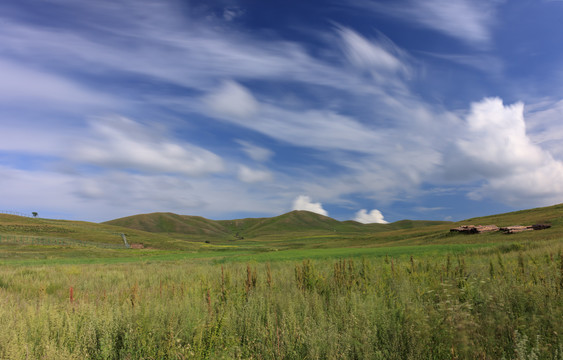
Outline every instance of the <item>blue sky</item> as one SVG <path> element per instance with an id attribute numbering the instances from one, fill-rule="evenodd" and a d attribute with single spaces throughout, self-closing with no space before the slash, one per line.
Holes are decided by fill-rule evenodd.
<path id="1" fill-rule="evenodd" d="M 294 209 L 312 210 L 338 219 L 377 222 L 417 219 L 454 220 L 563 202 L 563 38 L 563 1 L 402 0 L 392 1 L 154 1 L 9 0 L 0 2 L 0 210 L 36 212 L 45 217 L 101 221 L 134 214 L 164 211 L 223 219 L 278 215 Z"/>

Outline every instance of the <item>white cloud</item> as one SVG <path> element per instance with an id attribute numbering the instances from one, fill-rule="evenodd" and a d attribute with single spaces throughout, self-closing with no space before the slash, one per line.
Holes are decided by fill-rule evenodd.
<path id="1" fill-rule="evenodd" d="M 411 12 L 415 19 L 423 25 L 443 32 L 451 36 L 474 43 L 481 44 L 490 42 L 490 32 L 489 28 L 492 23 L 493 9 L 492 2 L 487 1 L 463 0 L 427 0 L 425 1 L 412 1 L 411 4 L 415 6 Z"/>
<path id="2" fill-rule="evenodd" d="M 239 84 L 230 82 L 218 92 L 212 93 L 204 98 L 204 106 L 201 110 L 213 116 L 262 133 L 269 136 L 295 145 L 319 148 L 330 148 L 365 152 L 370 151 L 372 144 L 383 141 L 383 132 L 375 132 L 354 119 L 329 111 L 310 110 L 306 111 L 295 111 L 287 110 L 271 105 L 259 103 L 255 100 L 250 91 Z"/>
<path id="3" fill-rule="evenodd" d="M 484 198 L 492 198 L 514 206 L 520 206 L 520 204 L 526 204 L 526 206 L 546 206 L 559 203 L 563 203 L 563 163 L 554 160 L 547 157 L 545 164 L 539 164 L 531 168 L 525 172 L 510 174 L 506 176 L 495 178 L 488 180 L 486 184 L 468 194 L 470 198 L 476 200 L 481 200 Z"/>
<path id="4" fill-rule="evenodd" d="M 119 171 L 110 171 L 95 173 L 62 173 L 54 171 L 22 170 L 0 165 L 0 197 L 3 209 L 25 212 L 38 211 L 42 217 L 95 221 L 103 221 L 130 215 L 159 211 L 170 211 L 180 214 L 197 215 L 218 219 L 232 219 L 236 213 L 280 215 L 287 207 L 287 199 L 282 196 L 270 196 L 281 190 L 274 186 L 263 192 L 257 192 L 254 184 L 243 184 L 228 178 L 216 178 L 212 181 L 208 178 L 188 178 L 179 176 L 147 173 L 134 173 Z"/>
<path id="5" fill-rule="evenodd" d="M 552 155 L 558 159 L 563 159 L 563 100 L 557 100 L 547 99 L 539 103 L 526 106 L 526 123 L 531 141 L 541 147 L 548 150 Z"/>
<path id="6" fill-rule="evenodd" d="M 240 8 L 236 7 L 228 7 L 223 10 L 223 16 L 224 20 L 228 21 L 232 21 L 239 17 L 244 15 L 246 11 Z"/>
<path id="7" fill-rule="evenodd" d="M 328 216 L 328 212 L 323 208 L 321 202 L 313 203 L 310 197 L 303 195 L 299 195 L 294 201 L 292 210 L 303 210 L 312 212 L 326 216 Z"/>
<path id="8" fill-rule="evenodd" d="M 86 105 L 94 105 L 99 106 L 103 104 L 108 105 L 114 104 L 116 102 L 109 97 L 88 89 L 66 78 L 47 72 L 34 69 L 33 68 L 5 60 L 0 57 L 0 74 L 2 74 L 2 81 L 0 81 L 0 101 L 12 104 L 16 100 L 20 100 L 40 102 L 51 105 L 52 102 L 63 103 L 68 107 L 70 104 L 83 106 Z"/>
<path id="9" fill-rule="evenodd" d="M 187 143 L 174 142 L 161 135 L 154 129 L 140 124 L 130 119 L 122 117 L 113 117 L 95 120 L 91 122 L 91 131 L 88 137 L 77 143 L 75 151 L 70 155 L 73 160 L 110 168 L 127 169 L 140 171 L 174 173 L 194 176 L 223 171 L 223 163 L 220 157 L 209 151 Z"/>
<path id="10" fill-rule="evenodd" d="M 513 205 L 523 204 L 546 205 L 563 201 L 563 163 L 553 158 L 550 153 L 531 141 L 526 132 L 526 124 L 524 118 L 523 104 L 519 103 L 505 107 L 499 98 L 489 98 L 471 105 L 471 110 L 466 119 L 466 127 L 457 142 L 457 151 L 452 151 L 446 164 L 458 179 L 469 178 L 485 180 L 484 184 L 469 194 L 470 198 L 478 200 L 488 197 Z"/>
<path id="11" fill-rule="evenodd" d="M 17 123 L 11 119 L 6 119 L 0 118 L 2 130 L 0 133 L 0 150 L 5 151 L 23 154 L 31 154 L 45 156 L 63 156 L 69 152 L 68 145 L 72 138 L 71 132 L 67 129 L 59 128 L 53 132 L 53 126 L 45 126 L 45 124 L 36 124 L 32 122 L 21 119 Z"/>
<path id="12" fill-rule="evenodd" d="M 491 27 L 494 23 L 495 7 L 499 2 L 482 0 L 407 0 L 409 1 L 394 2 L 390 5 L 367 1 L 357 1 L 362 7 L 402 19 L 407 22 L 413 22 L 417 25 L 435 30 L 477 46 L 488 46 L 491 41 Z"/>
<path id="13" fill-rule="evenodd" d="M 445 54 L 425 52 L 424 53 L 431 56 L 449 61 L 467 66 L 472 67 L 486 73 L 492 74 L 490 75 L 494 76 L 500 76 L 504 68 L 504 64 L 500 58 L 494 56 L 483 54 Z"/>
<path id="14" fill-rule="evenodd" d="M 237 143 L 242 146 L 242 151 L 252 159 L 259 162 L 264 162 L 269 160 L 275 153 L 269 149 L 258 146 L 246 141 L 242 140 L 237 140 Z"/>
<path id="15" fill-rule="evenodd" d="M 415 98 L 409 97 L 401 97 L 393 98 L 384 95 L 374 98 L 370 97 L 371 102 L 376 104 L 378 115 L 385 113 L 386 118 L 393 119 L 393 126 L 378 126 L 377 120 L 362 122 L 353 117 L 341 115 L 333 111 L 326 110 L 288 109 L 276 106 L 275 101 L 268 99 L 258 105 L 259 110 L 253 117 L 245 118 L 233 116 L 213 114 L 207 106 L 202 107 L 202 111 L 226 121 L 258 132 L 291 145 L 322 150 L 324 152 L 323 161 L 345 167 L 348 171 L 326 178 L 320 178 L 313 169 L 309 171 L 300 169 L 301 176 L 311 176 L 311 183 L 301 186 L 299 191 L 310 194 L 318 194 L 324 197 L 328 193 L 334 198 L 345 194 L 361 192 L 369 196 L 381 199 L 392 200 L 397 194 L 415 191 L 420 183 L 433 176 L 441 162 L 442 150 L 449 141 L 443 141 L 442 133 L 450 131 L 457 118 L 448 112 L 431 109 Z"/>
<path id="16" fill-rule="evenodd" d="M 9 167 L 0 165 L 0 197 L 2 200 L 2 207 L 25 212 L 37 211 L 41 215 L 48 211 L 54 213 L 68 211 L 74 200 L 72 194 L 67 191 L 71 186 L 71 179 L 65 175 L 46 171 L 13 169 Z"/>
<path id="17" fill-rule="evenodd" d="M 475 198 L 491 197 L 515 203 L 514 195 L 550 202 L 560 195 L 561 159 L 560 112 L 550 111 L 548 124 L 541 119 L 549 113 L 534 113 L 535 133 L 527 134 L 520 104 L 505 107 L 494 99 L 475 104 L 464 123 L 442 108 L 433 108 L 413 94 L 400 76 L 415 70 L 408 65 L 406 53 L 381 37 L 373 41 L 347 28 L 338 28 L 336 46 L 341 46 L 353 67 L 339 63 L 339 49 L 325 49 L 317 59 L 301 45 L 259 33 L 244 33 L 230 23 L 228 29 L 196 19 L 186 19 L 173 9 L 173 2 L 99 1 L 79 5 L 67 0 L 59 2 L 95 19 L 105 17 L 101 27 L 64 29 L 65 24 L 51 27 L 5 21 L 0 32 L 0 73 L 11 73 L 0 86 L 0 94 L 10 102 L 18 96 L 52 101 L 60 109 L 60 103 L 107 104 L 106 99 L 89 90 L 88 86 L 109 85 L 104 89 L 129 111 L 118 111 L 135 118 L 132 98 L 158 114 L 160 110 L 143 100 L 161 98 L 177 105 L 170 112 L 178 113 L 187 126 L 197 126 L 184 109 L 225 121 L 242 127 L 233 136 L 244 138 L 246 128 L 282 142 L 276 149 L 292 146 L 317 150 L 306 153 L 323 154 L 313 166 L 295 165 L 294 172 L 272 174 L 262 168 L 233 165 L 231 174 L 186 181 L 185 176 L 210 175 L 224 170 L 223 160 L 216 154 L 124 117 L 93 121 L 90 128 L 69 145 L 68 127 L 52 126 L 54 118 L 36 119 L 54 128 L 43 133 L 30 124 L 28 132 L 21 123 L 16 130 L 2 126 L 0 149 L 38 154 L 73 160 L 74 172 L 85 163 L 103 167 L 103 176 L 86 181 L 78 175 L 57 182 L 74 179 L 73 194 L 81 199 L 96 199 L 101 202 L 117 197 L 132 206 L 127 210 L 163 208 L 189 209 L 221 213 L 226 208 L 247 211 L 278 211 L 299 192 L 332 202 L 351 193 L 392 201 L 402 194 L 415 194 L 421 184 L 436 181 L 444 156 L 449 176 L 466 185 L 477 179 L 486 184 L 470 194 Z M 490 27 L 494 19 L 494 3 L 463 0 L 410 0 L 392 8 L 380 5 L 378 11 L 385 12 L 478 46 L 490 44 Z M 273 151 L 239 140 L 243 152 L 255 161 L 264 162 L 273 157 Z M 198 109 L 189 97 L 171 97 L 168 91 L 160 93 L 158 89 L 170 89 L 174 85 L 190 94 L 209 94 Z M 451 56 L 447 59 L 484 69 L 489 57 Z M 120 75 L 132 80 L 156 86 L 121 86 Z M 321 204 L 302 196 L 300 204 L 325 212 Z M 240 84 L 260 84 L 259 98 Z M 275 190 L 267 194 L 257 192 L 255 182 Z M 278 95 L 287 91 L 283 96 L 299 98 L 292 106 Z M 79 129 L 90 108 L 72 125 Z M 382 81 L 375 81 L 363 72 L 377 73 Z M 4 117 L 1 121 L 11 124 L 16 120 Z M 29 186 L 32 176 L 21 176 Z M 134 170 L 117 175 L 113 171 Z M 497 69 L 499 63 L 491 62 L 491 67 Z M 401 85 L 390 90 L 388 84 Z M 161 172 L 171 176 L 156 177 Z M 96 82 L 88 82 L 96 74 Z"/>
<path id="18" fill-rule="evenodd" d="M 238 172 L 238 179 L 244 182 L 249 183 L 264 182 L 273 180 L 273 175 L 268 171 L 264 170 L 252 169 L 240 164 Z"/>
<path id="19" fill-rule="evenodd" d="M 344 51 L 351 62 L 358 67 L 368 70 L 391 72 L 391 73 L 402 72 L 406 72 L 407 68 L 399 58 L 394 54 L 402 55 L 402 52 L 388 40 L 377 43 L 368 40 L 349 28 L 339 27 L 338 31 L 344 43 Z"/>
<path id="20" fill-rule="evenodd" d="M 93 34 L 88 27 L 68 29 L 60 26 L 42 27 L 35 24 L 2 19 L 1 44 L 0 57 L 15 59 L 26 58 L 30 64 L 38 65 L 48 73 L 63 68 L 69 70 L 66 74 L 70 78 L 72 73 L 87 74 L 81 81 L 93 75 L 97 78 L 112 81 L 118 76 L 141 76 L 146 81 L 159 81 L 201 91 L 209 91 L 221 80 L 228 79 L 270 81 L 276 80 L 289 81 L 310 85 L 319 85 L 361 94 L 375 90 L 357 75 L 345 72 L 339 66 L 312 56 L 299 44 L 252 33 L 244 33 L 233 27 L 225 28 L 200 19 L 189 19 L 170 2 L 136 1 L 113 2 L 102 0 L 85 4 L 64 3 L 69 13 L 88 14 L 89 18 L 100 18 L 104 25 Z M 126 18 L 119 14 L 129 14 Z"/>
<path id="21" fill-rule="evenodd" d="M 224 116 L 231 116 L 239 118 L 249 118 L 256 114 L 258 107 L 258 103 L 251 93 L 244 87 L 233 81 L 227 81 L 222 84 L 219 90 L 207 96 L 204 100 L 208 107 L 214 112 Z"/>
<path id="22" fill-rule="evenodd" d="M 384 216 L 382 214 L 379 210 L 375 209 L 372 210 L 368 213 L 366 209 L 361 209 L 361 210 L 357 212 L 355 217 L 354 220 L 361 223 L 367 224 L 372 223 L 387 224 L 388 222 L 384 220 Z"/>
<path id="23" fill-rule="evenodd" d="M 477 103 L 473 103 L 466 119 L 466 127 L 462 129 L 456 142 L 458 151 L 450 159 L 459 176 L 478 175 L 488 178 L 500 177 L 516 173 L 527 172 L 543 164 L 547 157 L 546 153 L 539 147 L 531 142 L 526 133 L 526 125 L 524 120 L 522 103 L 504 106 L 500 98 L 488 98 Z"/>

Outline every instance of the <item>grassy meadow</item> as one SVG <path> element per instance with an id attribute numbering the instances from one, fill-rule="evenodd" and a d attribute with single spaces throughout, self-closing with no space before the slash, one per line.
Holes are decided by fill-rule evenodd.
<path id="1" fill-rule="evenodd" d="M 324 230 L 322 224 L 308 232 L 297 232 L 301 224 L 289 222 L 291 230 L 284 243 L 280 222 L 265 222 L 277 230 L 270 232 L 252 222 L 254 234 L 239 227 L 228 232 L 209 224 L 220 236 L 209 236 L 209 243 L 202 241 L 201 233 L 179 239 L 167 233 L 122 228 L 107 224 L 70 225 L 73 237 L 83 231 L 96 241 L 95 233 L 106 234 L 102 242 L 120 241 L 112 234 L 120 229 L 152 246 L 144 249 L 106 249 L 94 247 L 0 243 L 0 359 L 563 359 L 563 239 L 559 225 L 563 216 L 560 206 L 496 216 L 493 220 L 500 225 L 546 221 L 554 225 L 551 229 L 510 235 L 496 233 L 474 235 L 450 234 L 447 229 L 456 224 L 398 225 L 363 232 L 357 224 L 343 224 L 334 237 L 335 222 Z M 0 219 L 0 223 L 14 235 L 18 225 L 27 225 L 38 236 L 47 236 L 34 226 L 45 225 L 40 219 Z M 60 221 L 47 225 L 66 228 Z M 227 234 L 240 233 L 235 240 Z M 487 218 L 464 223 L 480 223 Z"/>

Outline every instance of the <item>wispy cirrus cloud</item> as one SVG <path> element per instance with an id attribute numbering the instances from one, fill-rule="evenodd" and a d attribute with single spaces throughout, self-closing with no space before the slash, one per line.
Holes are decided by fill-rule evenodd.
<path id="1" fill-rule="evenodd" d="M 76 144 L 71 157 L 74 161 L 100 166 L 106 168 L 126 169 L 153 172 L 173 173 L 197 176 L 223 171 L 224 166 L 221 158 L 212 152 L 184 142 L 174 142 L 161 135 L 154 129 L 124 117 L 113 117 L 95 120 L 91 122 L 90 136 L 83 138 L 81 142 Z"/>
<path id="2" fill-rule="evenodd" d="M 498 2 L 481 0 L 474 1 L 466 0 L 407 0 L 398 2 L 384 3 L 366 0 L 355 1 L 356 5 L 365 9 L 397 18 L 420 27 L 431 29 L 452 37 L 462 40 L 471 45 L 479 47 L 488 47 L 492 42 L 491 29 L 495 21 L 495 12 Z"/>
<path id="3" fill-rule="evenodd" d="M 253 169 L 243 165 L 239 165 L 238 178 L 242 181 L 248 183 L 255 183 L 259 182 L 272 181 L 273 177 L 272 173 L 266 170 L 258 169 Z"/>
<path id="4" fill-rule="evenodd" d="M 504 64 L 500 59 L 494 56 L 486 54 L 446 54 L 430 53 L 426 52 L 427 55 L 446 60 L 455 63 L 471 67 L 479 70 L 485 73 L 488 73 L 495 77 L 497 77 L 501 75 L 504 69 Z"/>
<path id="5" fill-rule="evenodd" d="M 282 33 L 254 31 L 235 20 L 242 12 L 225 12 L 212 18 L 193 16 L 188 2 L 118 1 L 81 2 L 58 0 L 41 9 L 75 16 L 34 18 L 26 13 L 31 7 L 0 3 L 0 10 L 12 6 L 11 12 L 1 11 L 0 70 L 7 80 L 0 84 L 2 130 L 0 148 L 16 164 L 18 156 L 51 156 L 40 171 L 25 163 L 1 169 L 11 179 L 4 189 L 21 182 L 30 188 L 33 178 L 45 177 L 67 204 L 77 201 L 76 211 L 88 211 L 86 204 L 96 203 L 103 215 L 119 205 L 124 213 L 164 209 L 215 215 L 238 211 L 278 213 L 290 209 L 295 198 L 301 207 L 324 211 L 323 204 L 345 203 L 355 211 L 370 205 L 355 205 L 366 199 L 377 206 L 415 197 L 421 186 L 449 186 L 476 199 L 488 197 L 514 204 L 509 192 L 516 192 L 529 203 L 559 197 L 561 151 L 557 107 L 545 106 L 523 117 L 521 105 L 505 106 L 497 101 L 478 101 L 470 109 L 451 111 L 444 105 L 432 103 L 414 90 L 424 80 L 416 57 L 374 30 L 370 33 L 365 26 L 326 25 L 314 46 L 302 40 L 284 40 Z M 357 6 L 460 40 L 472 50 L 490 49 L 497 3 L 465 0 L 405 0 L 383 3 L 357 0 Z M 430 55 L 492 73 L 501 73 L 502 64 L 483 50 L 469 55 Z M 28 109 L 32 100 L 35 119 L 23 121 L 22 110 Z M 377 219 L 378 213 L 365 211 L 364 216 Z M 0 190 L 2 200 L 10 190 Z"/>
<path id="6" fill-rule="evenodd" d="M 370 130 L 364 125 L 353 119 L 331 111 L 316 110 L 294 111 L 259 102 L 248 89 L 239 84 L 228 82 L 223 85 L 203 98 L 201 111 L 215 117 L 259 132 L 271 137 L 294 145 L 321 148 L 332 148 L 362 152 L 369 151 L 367 145 L 381 140 L 382 136 Z"/>
<path id="7" fill-rule="evenodd" d="M 103 105 L 108 106 L 116 103 L 114 99 L 100 92 L 88 88 L 71 79 L 46 71 L 23 65 L 14 61 L 0 58 L 0 74 L 2 74 L 2 81 L 0 81 L 0 103 L 7 103 L 11 104 L 22 101 L 40 103 L 44 106 L 64 105 L 66 107 L 74 107 L 87 105 L 91 107 Z"/>
<path id="8" fill-rule="evenodd" d="M 530 104 L 526 106 L 526 128 L 530 134 L 530 138 L 532 142 L 550 151 L 557 159 L 563 159 L 563 142 L 560 140 L 563 139 L 563 122 L 560 120 L 563 119 L 563 99 L 551 99 L 547 98 L 534 104 Z"/>
<path id="9" fill-rule="evenodd" d="M 122 23 L 110 23 L 94 31 L 88 27 L 71 31 L 64 28 L 48 27 L 5 20 L 0 36 L 3 45 L 0 55 L 16 60 L 23 58 L 40 62 L 43 67 L 53 72 L 63 69 L 105 76 L 117 72 L 122 75 L 131 74 L 196 89 L 205 89 L 221 80 L 230 78 L 249 79 L 283 79 L 319 85 L 350 89 L 360 85 L 356 79 L 339 73 L 333 66 L 312 57 L 301 47 L 295 43 L 258 38 L 235 30 L 227 31 L 200 20 L 192 23 L 172 20 L 177 17 L 171 12 L 170 5 L 152 3 L 148 8 L 127 2 L 116 4 L 102 1 L 87 5 L 80 11 L 93 11 L 100 7 L 110 6 L 116 12 L 125 13 L 134 12 L 139 17 L 143 17 L 143 21 L 136 22 L 134 16 Z"/>
<path id="10" fill-rule="evenodd" d="M 339 26 L 337 30 L 342 39 L 344 51 L 351 63 L 362 69 L 378 72 L 393 73 L 407 73 L 409 70 L 404 59 L 406 56 L 404 52 L 396 46 L 388 39 L 381 40 L 382 34 L 378 42 L 370 41 L 363 36 L 349 28 Z"/>
<path id="11" fill-rule="evenodd" d="M 241 140 L 240 139 L 236 141 L 242 147 L 242 151 L 246 154 L 252 159 L 259 162 L 264 162 L 272 158 L 274 154 L 272 150 L 262 147 L 258 146 L 247 141 Z"/>

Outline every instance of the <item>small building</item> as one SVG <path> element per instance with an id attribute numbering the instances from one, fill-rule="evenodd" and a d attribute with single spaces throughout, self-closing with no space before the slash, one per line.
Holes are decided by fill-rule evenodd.
<path id="1" fill-rule="evenodd" d="M 495 225 L 462 225 L 462 226 L 455 228 L 450 229 L 450 232 L 458 232 L 468 234 L 475 234 L 482 233 L 499 231 L 499 227 Z"/>

